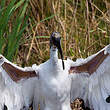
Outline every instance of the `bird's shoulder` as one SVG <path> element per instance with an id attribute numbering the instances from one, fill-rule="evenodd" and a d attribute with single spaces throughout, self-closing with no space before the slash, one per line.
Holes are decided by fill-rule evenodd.
<path id="1" fill-rule="evenodd" d="M 47 62 L 42 63 L 39 65 L 39 69 L 44 69 L 48 67 L 49 67 L 49 60 L 45 61 Z"/>

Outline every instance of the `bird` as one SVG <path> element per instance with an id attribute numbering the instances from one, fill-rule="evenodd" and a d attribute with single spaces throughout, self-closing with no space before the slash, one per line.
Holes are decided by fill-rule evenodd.
<path id="1" fill-rule="evenodd" d="M 30 79 L 30 77 L 35 77 L 37 81 L 33 83 L 38 87 L 35 87 L 34 96 L 34 105 L 39 105 L 37 104 L 41 102 L 43 110 L 71 110 L 70 103 L 72 101 L 78 96 L 83 98 L 85 102 L 91 104 L 89 103 L 92 99 L 91 94 L 94 96 L 95 92 L 92 91 L 92 86 L 93 88 L 95 83 L 96 84 L 95 80 L 95 76 L 99 77 L 102 72 L 103 75 L 103 71 L 98 73 L 98 69 L 99 71 L 102 64 L 103 66 L 104 61 L 109 57 L 109 50 L 110 46 L 109 45 L 97 53 L 85 59 L 79 59 L 75 62 L 69 59 L 65 60 L 64 60 L 63 56 L 63 52 L 61 46 L 61 36 L 59 32 L 53 32 L 50 37 L 50 58 L 45 62 L 39 65 L 33 65 L 29 71 L 27 71 L 21 68 L 6 60 L 5 61 L 3 60 L 0 67 L 2 71 L 2 75 L 5 80 L 5 84 L 10 86 L 11 87 L 18 84 L 18 82 L 20 82 L 26 78 L 26 79 Z M 110 96 L 106 97 L 106 101 L 109 102 L 109 97 Z M 92 102 L 92 106 L 90 105 L 91 108 L 96 105 Z M 61 59 L 59 59 L 58 54 L 59 51 Z M 1 59 L 3 59 L 3 57 L 0 58 Z M 104 68 L 105 70 L 108 68 Z M 8 84 L 12 83 L 11 84 L 11 85 Z M 21 93 L 23 92 L 18 92 Z"/>
<path id="2" fill-rule="evenodd" d="M 40 90 L 42 96 L 45 101 L 45 106 L 44 110 L 71 110 L 70 103 L 70 86 L 71 81 L 68 74 L 68 65 L 65 64 L 68 64 L 64 62 L 67 62 L 63 60 L 63 55 L 61 45 L 61 38 L 60 33 L 56 32 L 53 32 L 50 37 L 50 59 L 43 63 L 39 65 L 37 69 L 34 70 L 39 72 L 39 76 Z M 58 59 L 58 51 L 59 51 L 61 58 L 62 59 Z"/>

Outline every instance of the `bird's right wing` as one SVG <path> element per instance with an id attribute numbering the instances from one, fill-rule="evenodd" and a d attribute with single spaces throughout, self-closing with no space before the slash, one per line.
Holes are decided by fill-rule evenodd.
<path id="1" fill-rule="evenodd" d="M 19 67 L 7 60 L 6 58 L 1 55 L 0 56 L 0 71 L 1 69 L 2 73 L 6 73 L 12 80 L 16 82 L 24 78 L 37 77 L 38 77 L 38 73 L 36 73 L 31 67 L 27 68 L 29 67 L 23 68 Z M 4 74 L 3 75 L 4 77 Z"/>
<path id="2" fill-rule="evenodd" d="M 4 97 L 8 97 L 3 100 L 5 100 L 4 102 L 8 108 L 9 110 L 11 106 L 11 110 L 16 104 L 16 110 L 18 110 L 18 108 L 23 109 L 19 107 L 22 107 L 22 103 L 23 104 L 28 107 L 31 101 L 32 103 L 34 95 L 34 89 L 36 84 L 37 86 L 39 74 L 36 68 L 38 67 L 36 66 L 35 68 L 31 67 L 26 67 L 24 68 L 17 66 L 6 59 L 4 56 L 0 55 L 0 76 L 2 77 L 2 81 L 0 78 L 0 81 L 4 84 L 2 88 L 5 88 L 3 93 L 4 93 Z M 7 91 L 6 94 L 5 91 L 6 91 Z M 12 95 L 10 96 L 10 93 Z M 12 97 L 13 98 L 9 98 L 11 97 Z M 11 104 L 12 101 L 12 106 Z M 1 86 L 1 82 L 0 84 Z M 24 99 L 24 103 L 23 101 Z M 7 94 L 8 93 L 8 96 Z"/>

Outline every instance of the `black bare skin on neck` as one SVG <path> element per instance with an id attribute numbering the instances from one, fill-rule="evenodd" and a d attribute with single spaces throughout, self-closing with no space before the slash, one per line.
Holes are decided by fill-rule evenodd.
<path id="1" fill-rule="evenodd" d="M 106 102 L 109 103 L 110 103 L 110 95 L 106 98 Z"/>
<path id="2" fill-rule="evenodd" d="M 63 71 L 65 68 L 63 58 L 63 54 L 61 46 L 61 40 L 60 33 L 56 32 L 53 32 L 50 38 L 50 48 L 53 44 L 54 45 L 57 47 L 61 57 L 62 61 Z"/>
<path id="3" fill-rule="evenodd" d="M 4 109 L 2 110 L 8 110 L 6 105 L 4 105 Z"/>

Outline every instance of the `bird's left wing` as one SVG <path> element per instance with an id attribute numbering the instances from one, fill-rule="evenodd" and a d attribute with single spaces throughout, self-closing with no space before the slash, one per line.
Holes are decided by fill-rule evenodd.
<path id="1" fill-rule="evenodd" d="M 109 76 L 110 66 L 110 45 L 107 46 L 97 53 L 93 55 L 88 57 L 88 58 L 77 61 L 72 64 L 72 62 L 69 70 L 69 72 L 72 77 L 72 83 L 71 98 L 72 102 L 75 98 L 79 97 L 84 99 L 85 100 L 86 100 L 88 96 L 87 96 L 89 91 L 90 81 L 93 84 L 97 83 L 95 82 L 99 77 L 100 76 L 106 76 L 103 74 L 107 73 Z M 105 82 L 107 82 L 107 76 L 105 79 Z"/>
<path id="2" fill-rule="evenodd" d="M 80 62 L 81 61 L 77 62 L 76 61 L 76 65 L 75 62 L 70 68 L 69 73 L 80 73 L 85 72 L 90 74 L 90 75 L 94 73 L 103 62 L 109 55 L 110 58 L 108 51 L 109 53 L 108 49 L 109 51 L 110 45 L 107 46 L 103 49 L 97 53 L 93 55 L 88 57 L 88 58 L 85 59 Z"/>
<path id="3" fill-rule="evenodd" d="M 23 68 L 19 67 L 7 60 L 4 56 L 0 55 L 0 69 L 3 73 L 5 71 L 10 77 L 12 80 L 16 82 L 24 78 L 37 77 L 38 77 L 38 73 L 37 73 L 30 67 Z"/>

